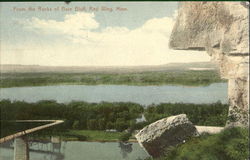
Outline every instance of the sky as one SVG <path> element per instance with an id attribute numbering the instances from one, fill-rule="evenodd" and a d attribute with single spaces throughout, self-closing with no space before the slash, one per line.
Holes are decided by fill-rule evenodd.
<path id="1" fill-rule="evenodd" d="M 0 41 L 0 60 L 1 64 L 43 65 L 50 66 L 129 66 L 152 65 L 159 65 L 171 63 L 205 62 L 210 61 L 210 58 L 205 52 L 173 50 L 168 47 L 169 38 L 176 19 L 178 6 L 178 2 L 73 2 L 66 4 L 63 2 L 0 2 Z"/>

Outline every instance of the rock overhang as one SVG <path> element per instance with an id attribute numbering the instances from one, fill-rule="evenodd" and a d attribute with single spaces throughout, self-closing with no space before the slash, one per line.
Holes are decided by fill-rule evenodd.
<path id="1" fill-rule="evenodd" d="M 229 106 L 228 125 L 240 126 L 244 126 L 248 127 L 249 123 L 248 116 L 249 118 L 249 2 L 180 2 L 180 6 L 178 10 L 178 15 L 169 40 L 169 47 L 176 50 L 199 50 L 201 51 L 206 50 L 207 52 L 218 65 L 221 73 L 221 77 L 228 80 L 228 94 Z"/>
<path id="2" fill-rule="evenodd" d="M 210 55 L 210 48 L 219 49 L 225 54 L 240 54 L 244 53 L 249 55 L 249 10 L 244 3 L 240 2 L 180 2 L 181 4 L 178 13 L 177 19 L 171 34 L 169 42 L 169 47 L 173 49 L 182 50 L 207 50 Z"/>

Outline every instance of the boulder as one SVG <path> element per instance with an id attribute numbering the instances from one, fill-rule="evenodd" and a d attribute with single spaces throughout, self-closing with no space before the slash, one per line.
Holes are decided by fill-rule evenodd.
<path id="1" fill-rule="evenodd" d="M 195 126 L 190 122 L 185 114 L 181 114 L 179 115 L 173 116 L 159 120 L 145 127 L 141 130 L 135 136 L 140 145 L 153 157 L 156 158 L 161 156 L 164 155 L 166 148 L 185 142 L 185 140 L 192 136 L 196 136 L 198 133 Z"/>

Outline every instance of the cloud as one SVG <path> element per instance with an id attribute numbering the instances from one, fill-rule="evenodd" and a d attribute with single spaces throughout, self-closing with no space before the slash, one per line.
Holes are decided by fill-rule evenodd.
<path id="1" fill-rule="evenodd" d="M 47 20 L 41 19 L 34 17 L 23 22 L 21 22 L 25 28 L 34 30 L 49 34 L 61 34 L 74 35 L 83 33 L 99 27 L 99 23 L 93 18 L 95 17 L 94 13 L 77 12 L 76 14 L 71 14 L 65 15 L 64 20 L 62 21 L 51 20 Z"/>
<path id="2" fill-rule="evenodd" d="M 34 17 L 23 22 L 25 28 L 45 34 L 56 34 L 60 35 L 67 36 L 74 42 L 81 43 L 82 38 L 82 43 L 86 43 L 86 40 L 89 40 L 89 42 L 98 42 L 99 44 L 100 39 L 108 41 L 117 40 L 117 38 L 124 40 L 125 37 L 129 39 L 140 36 L 144 37 L 149 36 L 156 33 L 160 36 L 169 36 L 172 27 L 174 23 L 173 19 L 169 17 L 160 18 L 156 18 L 146 21 L 144 25 L 140 27 L 133 30 L 129 30 L 128 28 L 124 27 L 108 27 L 98 32 L 93 31 L 93 29 L 97 29 L 99 27 L 99 23 L 95 19 L 94 13 L 77 12 L 79 13 L 65 15 L 64 20 L 62 21 L 51 20 L 47 20 L 41 19 Z"/>
<path id="3" fill-rule="evenodd" d="M 170 35 L 172 28 L 172 27 L 174 23 L 173 19 L 169 17 L 166 17 L 162 18 L 157 18 L 151 19 L 147 21 L 146 22 L 141 28 L 138 28 L 144 30 L 142 31 L 156 32 L 160 32 L 164 34 L 164 32 L 166 37 L 166 35 L 168 36 Z"/>
<path id="4" fill-rule="evenodd" d="M 88 13 L 80 12 L 75 14 L 69 14 L 65 16 L 63 21 L 49 20 L 40 19 L 35 17 L 27 20 L 23 22 L 23 25 L 26 29 L 34 31 L 46 37 L 46 35 L 58 35 L 54 37 L 57 39 L 61 36 L 62 41 L 53 43 L 53 45 L 44 43 L 43 45 L 39 45 L 32 41 L 18 46 L 24 51 L 23 52 L 23 58 L 17 63 L 26 64 L 55 65 L 95 65 L 99 66 L 122 65 L 156 65 L 174 62 L 178 62 L 209 61 L 209 57 L 204 52 L 176 51 L 170 50 L 168 47 L 168 42 L 175 19 L 172 17 L 166 17 L 149 19 L 140 27 L 133 29 L 129 29 L 125 27 L 110 26 L 100 30 L 100 24 L 95 19 L 94 13 Z M 9 63 L 15 63 L 15 57 L 13 53 L 6 56 L 4 61 L 9 61 Z M 7 50 L 11 51 L 15 50 L 17 46 L 11 46 L 11 44 Z M 28 48 L 38 48 L 31 52 Z"/>

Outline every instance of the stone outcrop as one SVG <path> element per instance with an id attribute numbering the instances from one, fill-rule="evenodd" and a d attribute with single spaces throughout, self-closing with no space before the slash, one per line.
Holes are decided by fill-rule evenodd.
<path id="1" fill-rule="evenodd" d="M 244 126 L 248 127 L 249 121 L 249 53 L 249 2 L 181 2 L 179 7 L 177 19 L 170 38 L 169 46 L 174 49 L 189 50 L 206 50 L 207 52 L 212 58 L 218 64 L 222 78 L 228 79 L 228 87 L 229 111 L 227 126 Z"/>
<path id="2" fill-rule="evenodd" d="M 198 133 L 195 127 L 188 119 L 185 114 L 179 114 L 181 115 L 173 116 L 159 120 L 147 126 L 141 130 L 140 131 L 136 136 L 137 140 L 141 146 L 145 148 L 145 149 L 150 155 L 154 157 L 158 157 L 164 154 L 164 152 L 168 147 L 177 145 L 178 144 L 182 143 L 189 137 L 197 135 Z"/>

